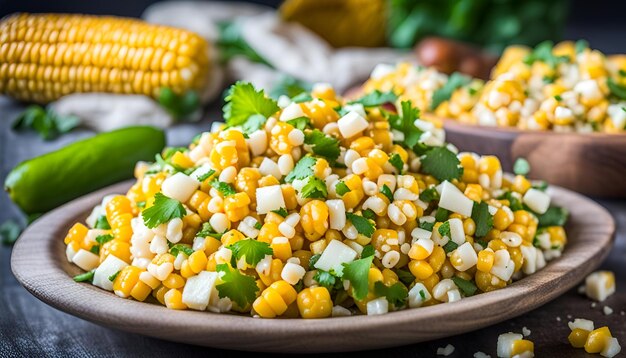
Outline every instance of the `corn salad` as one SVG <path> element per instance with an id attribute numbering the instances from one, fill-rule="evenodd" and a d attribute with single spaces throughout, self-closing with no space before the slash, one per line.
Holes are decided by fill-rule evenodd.
<path id="1" fill-rule="evenodd" d="M 488 126 L 514 127 L 526 130 L 551 130 L 561 132 L 595 132 L 620 133 L 626 131 L 626 55 L 606 56 L 599 51 L 590 49 L 583 41 L 575 42 L 567 41 L 553 46 L 547 41 L 533 49 L 522 46 L 509 46 L 492 71 L 490 81 L 469 78 L 456 73 L 449 77 L 430 68 L 417 67 L 403 62 L 395 66 L 381 65 L 375 69 L 363 88 L 367 94 L 373 91 L 392 91 L 403 98 L 412 100 L 420 109 L 444 118 L 452 118 L 464 123 Z"/>
<path id="2" fill-rule="evenodd" d="M 310 93 L 272 100 L 249 84 L 240 82 L 231 87 L 224 110 L 226 124 L 214 124 L 212 130 L 198 135 L 188 148 L 166 148 L 155 163 L 137 163 L 135 176 L 138 180 L 125 195 L 106 196 L 84 223 L 74 224 L 65 238 L 68 260 L 87 272 L 74 278 L 78 281 L 88 281 L 123 298 L 157 301 L 171 309 L 208 310 L 214 312 L 241 312 L 263 318 L 286 317 L 317 318 L 358 314 L 378 315 L 397 310 L 458 301 L 475 294 L 499 289 L 544 267 L 547 261 L 561 255 L 567 240 L 564 228 L 565 210 L 551 206 L 544 184 L 530 181 L 523 176 L 503 173 L 498 157 L 458 152 L 453 146 L 446 144 L 443 130 L 419 118 L 419 111 L 412 103 L 385 96 L 368 96 L 350 102 L 338 96 L 329 85 L 317 84 Z"/>

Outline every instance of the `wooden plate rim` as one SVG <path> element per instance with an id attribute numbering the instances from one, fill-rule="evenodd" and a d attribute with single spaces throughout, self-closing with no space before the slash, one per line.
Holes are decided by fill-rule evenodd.
<path id="1" fill-rule="evenodd" d="M 614 240 L 615 222 L 607 210 L 586 197 L 558 187 L 551 188 L 555 203 L 567 207 L 572 214 L 567 228 L 570 241 L 562 257 L 551 262 L 542 270 L 503 289 L 467 298 L 459 302 L 394 312 L 379 316 L 357 316 L 315 320 L 287 319 L 267 320 L 235 315 L 192 311 L 171 311 L 161 306 L 122 299 L 88 284 L 74 282 L 68 273 L 70 265 L 59 252 L 65 232 L 74 221 L 84 219 L 89 211 L 107 194 L 125 192 L 130 186 L 130 182 L 123 182 L 90 194 L 69 203 L 43 216 L 24 232 L 14 247 L 11 259 L 12 271 L 19 282 L 38 299 L 60 310 L 105 326 L 164 339 L 227 349 L 274 352 L 307 352 L 352 351 L 388 347 L 440 338 L 481 328 L 525 313 L 553 299 L 574 286 L 601 263 L 608 254 Z"/>

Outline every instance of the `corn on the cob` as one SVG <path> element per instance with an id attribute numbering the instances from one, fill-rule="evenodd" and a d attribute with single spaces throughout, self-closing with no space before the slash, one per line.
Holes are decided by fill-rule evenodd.
<path id="1" fill-rule="evenodd" d="M 168 87 L 180 95 L 190 89 L 200 92 L 207 86 L 210 65 L 208 44 L 201 37 L 188 31 L 146 23 L 135 19 L 106 16 L 97 16 L 62 14 L 30 14 L 22 13 L 9 16 L 0 22 L 0 92 L 20 100 L 41 103 L 48 103 L 70 93 L 89 92 L 107 92 L 123 94 L 144 94 L 148 96 L 157 97 L 161 88 Z"/>

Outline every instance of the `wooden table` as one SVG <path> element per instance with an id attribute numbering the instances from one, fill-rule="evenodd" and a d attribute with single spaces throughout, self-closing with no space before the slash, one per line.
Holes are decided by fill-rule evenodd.
<path id="1" fill-rule="evenodd" d="M 108 329 L 74 317 L 49 307 L 32 296 L 17 283 L 10 270 L 11 247 L 0 246 L 0 357 L 80 356 L 99 357 L 109 356 L 132 357 L 206 356 L 223 357 L 230 356 L 233 352 L 174 343 Z M 397 357 L 434 357 L 438 347 L 444 347 L 449 343 L 455 346 L 455 351 L 450 357 L 471 357 L 478 350 L 495 357 L 497 335 L 511 331 L 521 333 L 523 326 L 531 330 L 530 338 L 535 344 L 536 357 L 589 357 L 583 350 L 572 348 L 567 342 L 568 331 L 567 322 L 569 318 L 585 318 L 593 320 L 597 327 L 607 324 L 624 348 L 622 355 L 626 357 L 626 317 L 619 312 L 626 310 L 626 202 L 603 200 L 599 202 L 612 212 L 617 222 L 617 235 L 616 246 L 602 267 L 616 272 L 618 292 L 601 304 L 591 307 L 591 301 L 572 290 L 554 301 L 521 317 L 474 332 L 427 343 L 394 348 L 372 353 Z M 69 142 L 88 135 L 88 131 L 77 131 L 51 142 L 43 142 L 33 133 L 15 133 L 9 130 L 10 124 L 22 107 L 4 98 L 0 98 L 0 178 L 3 182 L 9 170 L 20 161 L 62 146 Z M 168 131 L 168 145 L 186 145 L 198 131 L 208 129 L 208 124 L 186 124 L 175 127 Z M 0 196 L 0 223 L 9 218 L 19 218 L 19 212 L 3 191 Z M 607 317 L 601 310 L 606 304 L 616 311 Z M 218 118 L 219 108 L 214 108 L 209 118 Z M 364 353 L 341 354 L 341 356 L 361 357 Z"/>

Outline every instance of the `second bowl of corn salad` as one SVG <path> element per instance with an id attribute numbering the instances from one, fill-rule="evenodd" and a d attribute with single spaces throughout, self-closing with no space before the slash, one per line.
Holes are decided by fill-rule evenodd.
<path id="1" fill-rule="evenodd" d="M 320 318 L 359 315 L 380 315 L 395 311 L 459 301 L 473 295 L 505 288 L 514 281 L 533 274 L 562 253 L 568 241 L 563 227 L 568 211 L 551 205 L 545 182 L 531 182 L 523 175 L 505 174 L 497 157 L 461 152 L 445 142 L 445 132 L 434 124 L 420 119 L 420 111 L 411 103 L 389 95 L 371 94 L 350 102 L 342 99 L 328 85 L 316 85 L 312 92 L 274 101 L 247 83 L 239 82 L 231 87 L 224 110 L 225 124 L 214 123 L 212 131 L 199 134 L 187 148 L 166 148 L 153 163 L 137 163 L 136 182 L 126 194 L 106 196 L 83 223 L 73 224 L 65 238 L 67 260 L 84 270 L 74 281 L 89 282 L 122 298 L 157 303 L 172 309 L 235 313 L 262 318 Z"/>
<path id="2" fill-rule="evenodd" d="M 519 46 L 508 47 L 492 72 L 491 78 L 487 82 L 455 73 L 449 76 L 432 69 L 405 63 L 394 65 L 379 65 L 372 73 L 370 78 L 363 86 L 363 93 L 392 93 L 402 100 L 411 100 L 424 114 L 424 118 L 438 123 L 442 122 L 448 133 L 448 140 L 463 150 L 499 156 L 504 170 L 511 171 L 515 160 L 521 157 L 527 159 L 532 165 L 531 177 L 540 178 L 588 195 L 611 197 L 625 197 L 626 190 L 619 184 L 626 168 L 624 157 L 626 142 L 623 138 L 626 128 L 626 62 L 623 55 L 607 56 L 588 47 L 585 41 L 559 43 L 554 46 L 547 41 L 533 49 Z M 562 167 L 550 163 L 571 163 L 567 176 L 563 175 Z"/>

